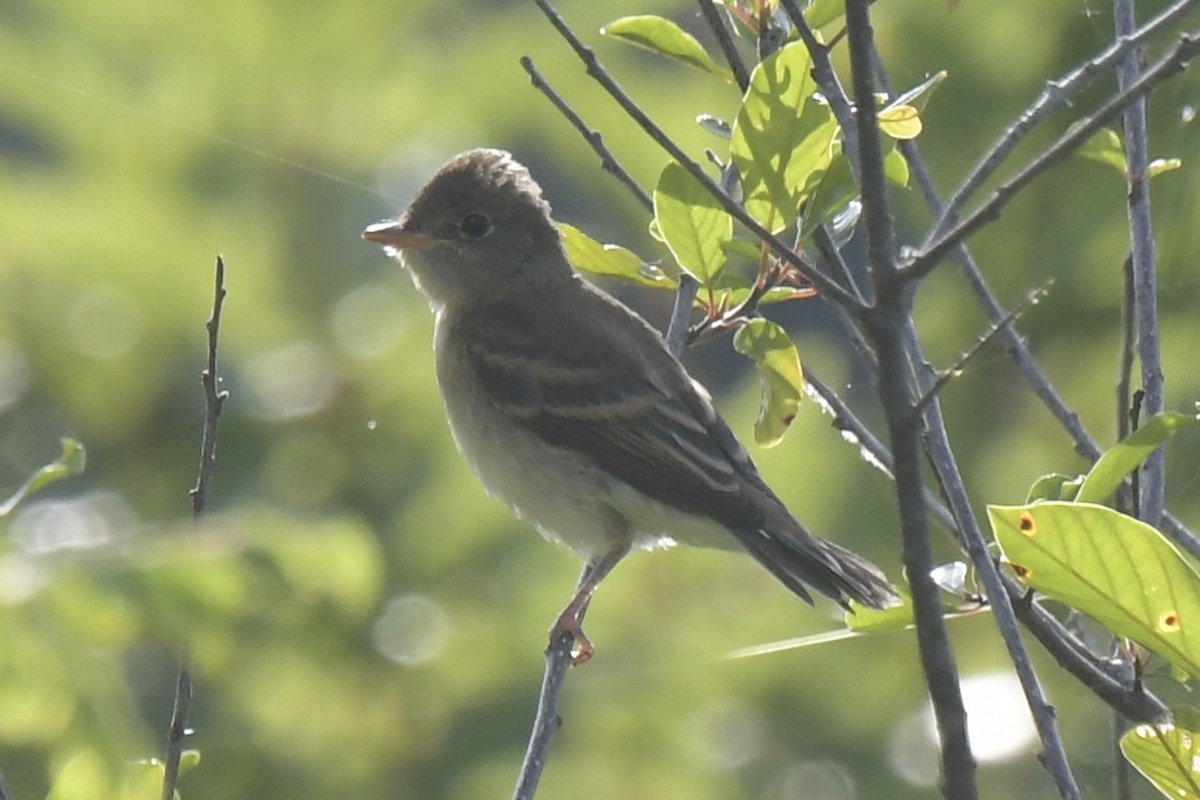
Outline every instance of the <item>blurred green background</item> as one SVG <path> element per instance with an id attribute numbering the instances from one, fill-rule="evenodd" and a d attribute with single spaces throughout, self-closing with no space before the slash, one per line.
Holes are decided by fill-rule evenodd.
<path id="1" fill-rule="evenodd" d="M 57 485 L 9 519 L 0 546 L 0 769 L 17 799 L 143 797 L 157 775 L 140 762 L 162 752 L 180 642 L 191 641 L 198 676 L 190 742 L 203 756 L 179 787 L 184 798 L 492 798 L 509 796 L 534 708 L 547 627 L 568 597 L 579 565 L 486 498 L 453 450 L 430 367 L 430 315 L 405 276 L 358 232 L 398 209 L 445 158 L 474 145 L 508 147 L 538 176 L 560 219 L 658 258 L 643 212 L 529 83 L 516 60 L 527 53 L 648 188 L 667 159 L 599 91 L 531 3 L 454 0 L 355 3 L 218 0 L 202 4 L 7 0 L 0 20 L 0 496 L 57 454 L 59 436 L 76 436 L 90 449 L 87 475 Z M 602 587 L 588 620 L 598 657 L 568 678 L 561 729 L 539 797 L 901 799 L 935 795 L 929 720 L 912 635 L 898 632 L 752 659 L 724 660 L 732 649 L 840 626 L 829 604 L 806 608 L 749 560 L 726 554 L 676 551 L 633 556 Z M 1056 168 L 972 242 L 978 258 L 1006 304 L 1052 277 L 1056 285 L 1021 325 L 1055 383 L 1102 443 L 1112 441 L 1124 232 L 1124 183 L 1112 169 L 1078 158 Z M 927 109 L 921 145 L 944 192 L 1045 84 L 1111 40 L 1112 16 L 1101 0 L 921 3 L 876 4 L 876 33 L 897 85 L 907 87 L 944 68 L 950 75 Z M 1038 474 L 1086 466 L 998 349 L 990 346 L 943 395 L 974 502 L 1018 502 Z M 1194 345 L 1200 337 L 1197 78 L 1191 73 L 1163 87 L 1152 103 L 1153 155 L 1183 157 L 1184 168 L 1154 181 L 1169 407 L 1186 409 L 1200 392 Z M 780 448 L 754 452 L 766 477 L 808 525 L 869 555 L 898 579 L 899 549 L 889 487 L 809 404 Z M 664 13 L 707 40 L 692 2 L 563 0 L 560 9 L 627 89 L 694 154 L 724 146 L 692 122 L 698 113 L 733 116 L 737 92 L 710 77 L 601 38 L 597 28 L 626 13 Z M 991 621 L 985 614 L 950 624 L 968 690 L 986 797 L 1051 794 Z M 227 401 L 207 522 L 196 532 L 188 519 L 202 416 L 200 380 L 216 253 L 229 265 L 221 355 Z M 818 300 L 778 310 L 811 365 L 868 420 L 879 421 L 873 388 L 829 310 Z M 1108 791 L 1107 712 L 1033 646 L 1086 794 Z M 945 365 L 985 326 L 961 281 L 948 265 L 923 286 L 916 309 L 932 355 Z M 688 355 L 735 429 L 748 439 L 758 398 L 753 375 L 721 340 Z M 1168 500 L 1185 522 L 1200 520 L 1195 434 L 1172 446 Z M 895 193 L 904 240 L 916 244 L 929 218 L 914 192 Z M 614 287 L 660 324 L 669 300 Z M 1060 113 L 1020 151 L 1026 158 L 1072 120 Z M 1105 79 L 1077 107 L 1112 89 Z"/>

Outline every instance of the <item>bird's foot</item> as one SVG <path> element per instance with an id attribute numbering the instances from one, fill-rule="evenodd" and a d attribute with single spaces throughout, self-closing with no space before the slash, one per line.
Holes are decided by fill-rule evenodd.
<path id="1" fill-rule="evenodd" d="M 583 630 L 580 622 L 576 613 L 570 613 L 575 610 L 568 607 L 558 619 L 549 632 L 550 648 L 554 648 L 559 642 L 569 645 L 570 663 L 571 667 L 578 667 L 590 660 L 595 651 L 594 646 Z"/>

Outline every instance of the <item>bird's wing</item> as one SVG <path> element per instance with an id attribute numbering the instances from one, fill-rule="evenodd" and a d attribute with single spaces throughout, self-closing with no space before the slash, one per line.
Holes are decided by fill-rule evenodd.
<path id="1" fill-rule="evenodd" d="M 754 527 L 763 524 L 763 509 L 744 491 L 747 479 L 761 483 L 745 451 L 714 411 L 709 400 L 638 318 L 620 319 L 618 326 L 584 326 L 587 315 L 573 317 L 569 309 L 528 315 L 519 308 L 492 308 L 487 315 L 488 326 L 466 326 L 466 353 L 493 405 L 552 445 L 584 455 L 610 473 L 649 497 L 688 513 L 712 517 L 727 527 Z M 628 314 L 623 308 L 600 308 L 603 314 Z M 608 301 L 586 294 L 582 300 L 608 305 Z"/>
<path id="2" fill-rule="evenodd" d="M 643 494 L 683 512 L 708 517 L 722 524 L 753 557 L 800 597 L 811 603 L 808 585 L 847 607 L 851 598 L 877 608 L 891 604 L 896 595 L 883 574 L 866 559 L 809 533 L 789 512 L 759 476 L 748 454 L 714 409 L 707 395 L 666 351 L 656 333 L 625 308 L 588 290 L 576 300 L 596 305 L 597 314 L 581 313 L 568 303 L 531 312 L 515 306 L 492 307 L 485 316 L 488 324 L 464 325 L 465 353 L 493 406 L 548 443 L 582 455 Z M 596 324 L 607 314 L 610 325 Z"/>

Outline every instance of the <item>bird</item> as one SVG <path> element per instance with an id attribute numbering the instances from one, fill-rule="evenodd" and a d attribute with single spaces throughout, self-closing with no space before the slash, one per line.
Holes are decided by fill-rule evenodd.
<path id="1" fill-rule="evenodd" d="M 551 628 L 551 644 L 565 636 L 573 666 L 589 661 L 596 649 L 582 629 L 582 618 L 600 581 L 631 551 L 681 544 L 746 552 L 799 598 L 812 605 L 812 589 L 850 610 L 850 600 L 875 610 L 895 604 L 899 596 L 882 571 L 866 558 L 807 531 L 763 480 L 747 451 L 716 410 L 709 394 L 668 349 L 658 331 L 634 311 L 579 276 L 570 265 L 548 202 L 528 170 L 506 151 L 480 147 L 453 157 L 420 188 L 402 215 L 368 226 L 361 234 L 403 265 L 433 308 L 435 371 L 453 441 L 489 494 L 583 559 L 584 567 L 572 597 Z"/>

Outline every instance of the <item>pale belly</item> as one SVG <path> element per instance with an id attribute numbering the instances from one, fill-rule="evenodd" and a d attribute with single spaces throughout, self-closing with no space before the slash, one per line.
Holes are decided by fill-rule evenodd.
<path id="1" fill-rule="evenodd" d="M 469 367 L 455 361 L 455 354 L 435 340 L 438 379 L 455 443 L 489 493 L 506 504 L 518 516 L 535 524 L 545 537 L 562 543 L 586 561 L 625 543 L 637 550 L 681 544 L 725 549 L 741 549 L 725 528 L 707 519 L 683 512 L 649 498 L 603 471 L 592 460 L 545 443 L 485 401 Z"/>

